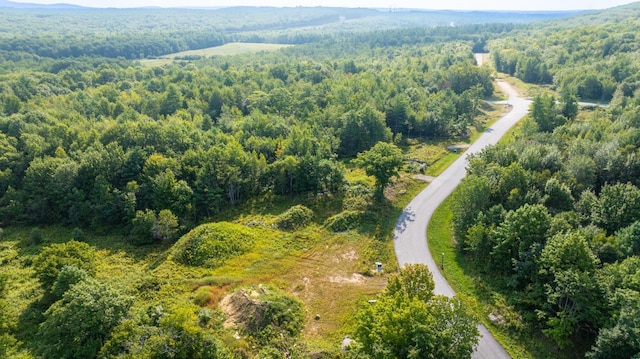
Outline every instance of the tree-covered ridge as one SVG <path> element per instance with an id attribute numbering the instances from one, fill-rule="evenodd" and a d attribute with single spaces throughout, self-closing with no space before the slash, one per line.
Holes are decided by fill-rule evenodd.
<path id="1" fill-rule="evenodd" d="M 628 358 L 640 353 L 637 322 L 629 319 L 631 315 L 637 315 L 640 293 L 638 278 L 640 203 L 638 120 L 640 102 L 637 95 L 627 96 L 618 91 L 611 107 L 606 110 L 596 110 L 575 118 L 563 116 L 567 103 L 556 104 L 551 97 L 539 96 L 534 99 L 531 117 L 523 126 L 524 136 L 511 144 L 490 148 L 470 160 L 468 176 L 454 196 L 454 227 L 460 250 L 481 274 L 492 277 L 491 284 L 505 295 L 522 316 L 523 323 L 532 327 L 538 326 L 562 348 L 572 350 L 587 350 L 590 358 Z"/>
<path id="2" fill-rule="evenodd" d="M 146 58 L 184 51 L 212 47 L 231 42 L 264 42 L 294 44 L 308 43 L 335 37 L 345 38 L 345 34 L 370 33 L 372 28 L 377 30 L 406 28 L 447 27 L 451 24 L 462 25 L 494 23 L 518 23 L 550 18 L 565 17 L 572 13 L 528 13 L 407 11 L 393 12 L 370 9 L 328 8 L 322 7 L 305 8 L 233 7 L 207 10 L 197 9 L 0 9 L 0 51 L 23 52 L 33 55 L 56 58 L 88 56 L 123 57 L 130 59 Z"/>
<path id="3" fill-rule="evenodd" d="M 640 49 L 638 42 L 640 23 L 640 5 L 636 3 L 591 14 L 581 15 L 565 21 L 550 22 L 543 26 L 529 26 L 493 41 L 489 45 L 495 66 L 498 71 L 514 75 L 527 82 L 541 84 L 553 84 L 557 89 L 574 93 L 584 100 L 609 101 L 617 90 L 622 91 L 628 96 L 636 90 L 640 71 Z"/>

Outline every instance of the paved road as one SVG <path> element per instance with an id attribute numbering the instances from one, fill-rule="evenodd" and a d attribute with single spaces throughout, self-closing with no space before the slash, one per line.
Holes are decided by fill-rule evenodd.
<path id="1" fill-rule="evenodd" d="M 508 83 L 499 81 L 498 86 L 509 95 L 508 104 L 512 105 L 512 110 L 493 125 L 457 160 L 410 202 L 401 215 L 396 224 L 394 235 L 394 244 L 396 256 L 400 266 L 419 263 L 427 265 L 432 273 L 435 284 L 435 294 L 451 296 L 456 295 L 440 272 L 436 260 L 432 257 L 428 248 L 426 237 L 428 222 L 436 209 L 452 192 L 466 175 L 466 154 L 477 153 L 485 147 L 496 143 L 506 132 L 511 127 L 527 114 L 530 101 L 519 97 L 514 89 Z M 479 329 L 482 336 L 473 358 L 486 358 L 497 359 L 510 357 L 504 349 L 493 337 L 484 326 L 479 325 Z M 437 257 L 438 264 L 442 259 Z"/>

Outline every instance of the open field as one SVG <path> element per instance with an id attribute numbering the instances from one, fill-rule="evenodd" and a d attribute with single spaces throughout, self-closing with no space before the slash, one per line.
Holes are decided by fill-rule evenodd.
<path id="1" fill-rule="evenodd" d="M 223 56 L 229 56 L 266 51 L 274 51 L 291 46 L 293 45 L 261 43 L 228 43 L 221 46 L 212 47 L 203 49 L 186 51 L 165 55 L 156 59 L 148 59 L 140 60 L 141 63 L 145 65 L 158 66 L 172 62 L 177 59 L 186 58 L 204 57 Z"/>

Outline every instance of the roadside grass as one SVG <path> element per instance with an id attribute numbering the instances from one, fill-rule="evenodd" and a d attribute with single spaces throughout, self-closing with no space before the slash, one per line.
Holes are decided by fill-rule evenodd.
<path id="1" fill-rule="evenodd" d="M 151 66 L 160 66 L 171 63 L 175 60 L 180 60 L 194 58 L 220 56 L 230 56 L 251 53 L 255 53 L 263 51 L 274 51 L 293 45 L 260 43 L 228 43 L 223 45 L 204 49 L 192 50 L 164 55 L 155 59 L 144 59 L 140 60 L 140 64 Z"/>
<path id="2" fill-rule="evenodd" d="M 510 84 L 516 89 L 520 96 L 525 97 L 531 98 L 539 94 L 547 93 L 550 94 L 555 94 L 551 89 L 543 87 L 539 85 L 526 83 L 514 76 L 509 76 L 508 74 L 498 73 L 498 78 Z"/>
<path id="3" fill-rule="evenodd" d="M 427 168 L 425 173 L 429 176 L 437 176 L 440 174 L 461 156 L 461 153 L 457 153 L 451 152 L 444 156 Z"/>
<path id="4" fill-rule="evenodd" d="M 452 214 L 450 207 L 451 196 L 435 211 L 429 224 L 427 233 L 428 245 L 432 255 L 440 265 L 444 254 L 444 268 L 441 272 L 456 293 L 461 293 L 465 296 L 473 299 L 475 313 L 479 319 L 514 358 L 534 358 L 526 346 L 514 338 L 514 333 L 505 328 L 493 324 L 488 318 L 489 314 L 499 314 L 506 309 L 503 303 L 495 303 L 491 290 L 482 290 L 483 285 L 482 278 L 471 275 L 465 266 L 467 262 L 457 249 L 453 237 L 453 233 L 451 224 Z"/>
<path id="5" fill-rule="evenodd" d="M 471 265 L 468 259 L 457 248 L 453 235 L 452 225 L 451 196 L 435 211 L 429 224 L 427 233 L 429 249 L 439 265 L 444 252 L 444 268 L 441 272 L 456 293 L 460 293 L 465 297 L 470 298 L 475 312 L 480 321 L 488 328 L 493 335 L 505 348 L 513 358 L 575 358 L 580 357 L 580 353 L 566 349 L 559 351 L 552 341 L 535 328 L 525 328 L 522 319 L 513 306 L 509 304 L 509 300 L 506 295 L 498 290 L 501 283 L 489 276 L 481 274 Z M 489 314 L 498 317 L 505 323 L 495 323 L 489 319 Z"/>

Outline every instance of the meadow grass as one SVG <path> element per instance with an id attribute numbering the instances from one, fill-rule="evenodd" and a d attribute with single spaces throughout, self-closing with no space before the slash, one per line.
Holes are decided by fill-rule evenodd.
<path id="1" fill-rule="evenodd" d="M 181 52 L 164 55 L 156 59 L 146 59 L 140 60 L 140 63 L 144 65 L 155 66 L 161 66 L 172 62 L 177 59 L 193 57 L 206 57 L 239 55 L 249 53 L 255 53 L 263 51 L 274 51 L 293 45 L 260 43 L 229 43 L 219 46 L 202 49 L 185 51 Z"/>

